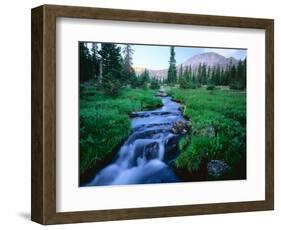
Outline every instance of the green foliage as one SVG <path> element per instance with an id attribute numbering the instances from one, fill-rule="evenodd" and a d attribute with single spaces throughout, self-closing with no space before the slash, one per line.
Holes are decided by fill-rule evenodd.
<path id="1" fill-rule="evenodd" d="M 214 90 L 215 89 L 215 85 L 211 84 L 209 85 L 207 85 L 206 90 Z"/>
<path id="2" fill-rule="evenodd" d="M 121 48 L 115 44 L 113 43 L 101 43 L 101 49 L 99 52 L 100 55 L 102 60 L 102 67 L 103 77 L 106 76 L 110 75 L 111 77 L 123 82 L 124 80 L 122 77 L 121 73 L 122 69 L 122 63 Z"/>
<path id="3" fill-rule="evenodd" d="M 93 74 L 91 66 L 92 66 L 92 59 L 89 50 L 87 46 L 87 43 L 81 42 L 79 44 L 79 67 L 80 65 L 79 72 L 79 76 L 80 82 L 82 82 L 87 81 L 91 79 Z"/>
<path id="4" fill-rule="evenodd" d="M 80 114 L 80 170 L 82 173 L 88 168 L 96 164 L 98 161 L 103 159 L 106 155 L 111 153 L 113 146 L 117 146 L 128 134 L 130 129 L 130 121 L 128 116 L 119 113 L 117 109 L 102 109 L 93 107 L 95 108 L 87 108 L 81 109 Z"/>
<path id="5" fill-rule="evenodd" d="M 231 88 L 229 89 L 238 90 L 242 90 L 246 88 L 238 81 L 232 81 L 229 86 Z"/>
<path id="6" fill-rule="evenodd" d="M 177 81 L 177 73 L 176 64 L 175 53 L 174 46 L 171 46 L 170 49 L 170 53 L 169 66 L 168 70 L 167 83 L 170 84 L 175 84 Z"/>
<path id="7" fill-rule="evenodd" d="M 193 81 L 189 81 L 185 78 L 181 78 L 179 81 L 179 87 L 182 89 L 195 89 L 200 87 L 200 84 L 192 82 Z"/>
<path id="8" fill-rule="evenodd" d="M 222 159 L 232 167 L 236 167 L 246 155 L 246 99 L 245 92 L 228 90 L 211 91 L 203 89 L 197 89 L 183 90 L 173 88 L 169 93 L 177 100 L 181 101 L 186 108 L 183 114 L 191 120 L 192 131 L 191 135 L 180 140 L 179 147 L 181 152 L 175 163 L 175 168 L 185 168 L 191 172 L 199 170 L 203 161 L 207 161 L 217 159 Z"/>
<path id="9" fill-rule="evenodd" d="M 152 80 L 150 83 L 150 89 L 156 90 L 154 89 L 159 89 L 160 87 L 159 83 L 155 80 Z"/>
<path id="10" fill-rule="evenodd" d="M 242 90 L 246 88 L 246 59 L 243 61 L 239 61 L 237 66 L 235 68 L 233 65 L 230 71 L 230 74 L 231 78 L 229 86 L 231 89 Z"/>
<path id="11" fill-rule="evenodd" d="M 134 81 L 136 81 L 132 83 L 133 88 L 137 88 L 135 87 L 146 89 L 147 87 L 147 85 L 150 80 L 149 72 L 146 68 L 140 75 L 141 76 L 136 77 Z"/>
<path id="12" fill-rule="evenodd" d="M 179 87 L 182 89 L 188 89 L 190 87 L 189 83 L 186 78 L 180 78 L 179 81 Z"/>
<path id="13" fill-rule="evenodd" d="M 154 91 L 150 90 L 124 88 L 120 90 L 119 94 L 114 97 L 109 96 L 102 90 L 97 90 L 97 88 L 90 84 L 80 84 L 80 163 L 80 174 L 84 173 L 87 169 L 97 167 L 97 164 L 111 154 L 114 149 L 126 138 L 130 131 L 130 121 L 129 114 L 133 111 L 139 111 L 155 107 L 161 106 L 161 99 L 154 97 Z"/>
<path id="14" fill-rule="evenodd" d="M 122 51 L 124 56 L 123 64 L 122 75 L 124 79 L 124 83 L 131 83 L 135 76 L 135 72 L 133 68 L 133 55 L 134 51 L 131 45 L 129 44 L 128 44 L 124 46 Z"/>
<path id="15" fill-rule="evenodd" d="M 118 95 L 121 88 L 121 84 L 119 80 L 112 77 L 112 73 L 109 72 L 105 77 L 103 80 L 102 85 L 103 89 L 105 93 L 106 94 L 110 96 L 116 96 Z"/>

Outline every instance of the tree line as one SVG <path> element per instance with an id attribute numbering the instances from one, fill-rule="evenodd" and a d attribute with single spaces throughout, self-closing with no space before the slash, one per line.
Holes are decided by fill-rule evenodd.
<path id="1" fill-rule="evenodd" d="M 224 85 L 229 86 L 234 89 L 245 89 L 246 85 L 246 60 L 239 60 L 238 65 L 230 65 L 225 68 L 219 66 L 211 67 L 201 62 L 195 70 L 190 66 L 185 66 L 181 65 L 177 69 L 176 62 L 176 54 L 173 46 L 170 47 L 169 67 L 166 80 L 155 76 L 150 76 L 149 72 L 146 68 L 138 77 L 133 67 L 133 57 L 134 51 L 131 45 L 127 44 L 121 47 L 113 43 L 102 43 L 86 42 L 79 42 L 79 71 L 80 83 L 91 82 L 101 89 L 107 94 L 113 96 L 118 94 L 120 89 L 125 86 L 129 86 L 133 88 L 147 88 L 148 86 L 153 89 L 158 89 L 162 83 L 173 85 L 178 84 L 182 88 L 193 88 L 198 87 L 201 85 Z"/>
<path id="2" fill-rule="evenodd" d="M 213 67 L 209 66 L 204 63 L 199 63 L 198 68 L 192 68 L 190 65 L 186 66 L 180 65 L 177 71 L 176 63 L 174 47 L 172 46 L 170 49 L 170 54 L 168 74 L 167 78 L 166 83 L 172 85 L 179 84 L 181 88 L 195 88 L 201 85 L 212 85 L 216 86 L 221 85 L 228 86 L 233 89 L 246 89 L 246 68 L 247 62 L 246 58 L 243 60 L 239 60 L 237 64 L 232 64 L 225 67 L 218 65 Z"/>
<path id="3" fill-rule="evenodd" d="M 149 82 L 151 87 L 158 88 L 158 84 L 156 80 L 150 79 L 149 73 L 146 68 L 139 76 L 137 76 L 133 67 L 133 56 L 134 50 L 130 44 L 124 45 L 122 49 L 117 44 L 111 43 L 101 43 L 99 48 L 97 43 L 81 42 L 79 44 L 79 61 L 80 67 L 79 69 L 80 83 L 91 82 L 100 88 L 104 90 L 105 93 L 112 96 L 117 95 L 120 89 L 124 86 L 130 86 L 133 88 L 139 87 L 146 88 Z"/>

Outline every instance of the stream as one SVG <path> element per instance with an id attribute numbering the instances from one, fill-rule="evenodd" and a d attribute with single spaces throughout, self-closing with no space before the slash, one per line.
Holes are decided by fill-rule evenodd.
<path id="1" fill-rule="evenodd" d="M 179 155 L 178 143 L 180 135 L 173 132 L 173 123 L 184 119 L 180 110 L 180 104 L 174 101 L 168 96 L 161 97 L 163 105 L 161 108 L 149 111 L 133 112 L 131 115 L 131 121 L 132 131 L 125 142 L 120 148 L 116 156 L 111 163 L 100 171 L 87 186 L 116 185 L 140 184 L 180 182 L 180 180 L 175 174 L 170 164 Z"/>

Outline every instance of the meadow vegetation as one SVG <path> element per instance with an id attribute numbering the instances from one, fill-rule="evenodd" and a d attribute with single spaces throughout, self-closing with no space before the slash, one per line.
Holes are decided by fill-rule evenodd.
<path id="1" fill-rule="evenodd" d="M 137 89 L 125 88 L 120 90 L 119 95 L 114 97 L 108 96 L 103 90 L 97 90 L 97 88 L 91 84 L 84 84 L 80 84 L 80 173 L 83 174 L 89 169 L 98 167 L 108 155 L 112 154 L 112 152 L 129 134 L 131 130 L 130 119 L 129 114 L 134 111 L 140 111 L 161 106 L 161 99 L 154 97 L 154 91 L 147 89 Z"/>
<path id="2" fill-rule="evenodd" d="M 179 144 L 180 153 L 173 165 L 175 171 L 181 170 L 185 173 L 194 173 L 206 168 L 206 163 L 212 160 L 222 160 L 228 164 L 232 170 L 231 174 L 241 179 L 246 168 L 246 71 L 247 59 L 241 60 L 234 64 L 223 67 L 219 65 L 212 67 L 200 62 L 197 68 L 190 66 L 176 65 L 176 55 L 174 47 L 170 47 L 169 65 L 166 78 L 161 78 L 152 75 L 148 69 L 144 69 L 142 73 L 136 73 L 133 67 L 133 58 L 134 50 L 131 44 L 121 45 L 109 43 L 79 42 L 79 80 L 80 84 L 79 143 L 80 180 L 91 169 L 99 170 L 111 161 L 121 145 L 131 132 L 130 113 L 137 111 L 150 110 L 161 106 L 161 99 L 154 96 L 156 91 L 165 87 L 174 100 L 179 101 L 182 105 L 182 110 L 189 123 L 189 133 L 181 138 Z M 96 172 L 88 174 L 92 178 Z"/>
<path id="3" fill-rule="evenodd" d="M 189 120 L 191 129 L 189 134 L 182 138 L 179 143 L 180 153 L 179 157 L 175 160 L 174 165 L 175 169 L 182 169 L 187 170 L 191 173 L 200 170 L 203 165 L 211 160 L 223 160 L 231 167 L 233 176 L 246 164 L 246 92 L 242 91 L 208 88 L 202 88 L 196 89 L 187 89 L 172 88 L 169 92 L 172 97 L 183 104 L 183 112 L 185 117 Z"/>

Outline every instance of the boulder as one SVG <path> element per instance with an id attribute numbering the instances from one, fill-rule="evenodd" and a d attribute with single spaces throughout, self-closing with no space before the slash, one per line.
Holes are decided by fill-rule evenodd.
<path id="1" fill-rule="evenodd" d="M 175 134 L 183 134 L 187 133 L 188 127 L 188 123 L 186 121 L 182 120 L 177 120 L 179 121 L 174 122 L 172 128 L 172 132 Z"/>
<path id="2" fill-rule="evenodd" d="M 215 177 L 219 177 L 223 175 L 229 171 L 231 167 L 222 160 L 211 160 L 207 165 L 208 173 L 210 176 Z"/>
<path id="3" fill-rule="evenodd" d="M 143 153 L 147 160 L 152 160 L 150 159 L 158 158 L 159 148 L 159 144 L 157 142 L 153 142 L 149 144 L 144 147 Z"/>
<path id="4" fill-rule="evenodd" d="M 176 157 L 179 151 L 178 144 L 178 137 L 176 135 L 172 135 L 168 138 L 167 138 L 164 144 L 165 150 L 164 157 L 164 161 L 167 162 Z"/>

